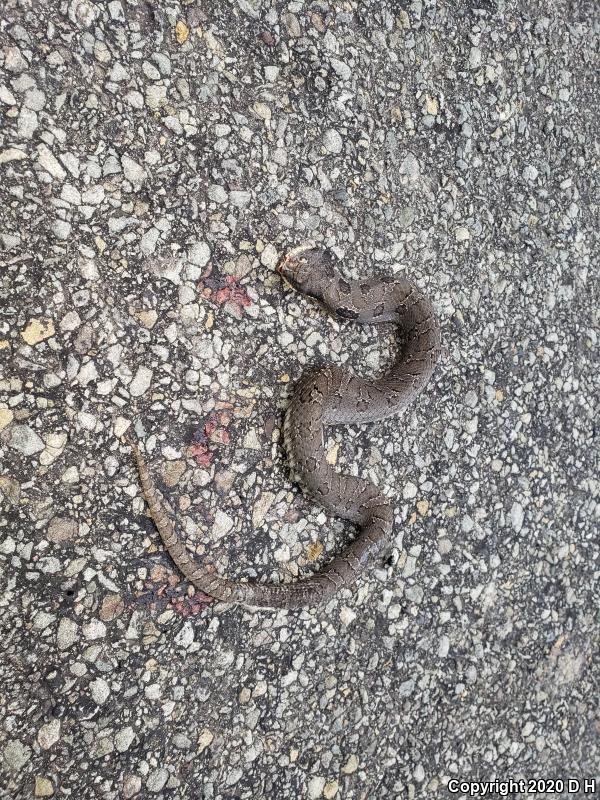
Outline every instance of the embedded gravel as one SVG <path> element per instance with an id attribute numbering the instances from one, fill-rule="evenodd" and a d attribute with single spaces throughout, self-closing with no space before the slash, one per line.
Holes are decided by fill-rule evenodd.
<path id="1" fill-rule="evenodd" d="M 595 2 L 434 2 L 316 2 L 92 0 L 4 0 L 0 14 L 0 227 L 2 298 L 0 329 L 0 797 L 149 798 L 412 798 L 443 792 L 450 779 L 600 778 L 598 464 L 598 136 L 600 11 Z M 281 419 L 295 381 L 309 365 L 331 361 L 374 376 L 390 363 L 396 334 L 339 323 L 284 285 L 272 269 L 285 251 L 309 239 L 334 250 L 351 276 L 407 274 L 432 297 L 442 324 L 445 354 L 428 389 L 404 416 L 372 427 L 330 430 L 330 462 L 373 479 L 398 498 L 393 556 L 321 609 L 256 613 L 212 601 L 180 580 L 146 512 L 124 432 L 135 430 L 191 549 L 229 576 L 285 581 L 316 569 L 352 535 L 344 523 L 329 518 L 290 481 L 281 441 Z"/>

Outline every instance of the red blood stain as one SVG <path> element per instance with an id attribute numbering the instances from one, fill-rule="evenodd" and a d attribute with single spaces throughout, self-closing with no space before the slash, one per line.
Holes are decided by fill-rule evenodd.
<path id="1" fill-rule="evenodd" d="M 214 454 L 210 447 L 211 444 L 226 445 L 230 444 L 230 435 L 225 426 L 229 424 L 231 416 L 228 410 L 220 410 L 211 412 L 194 436 L 194 440 L 188 448 L 189 455 L 195 458 L 199 466 L 207 468 L 210 466 Z"/>
<path id="2" fill-rule="evenodd" d="M 171 597 L 170 604 L 174 610 L 185 618 L 197 614 L 214 601 L 214 598 L 200 591 L 196 591 L 192 596 L 187 596 Z"/>
<path id="3" fill-rule="evenodd" d="M 198 285 L 198 290 L 203 297 L 219 306 L 230 303 L 240 315 L 242 309 L 252 304 L 252 302 L 245 288 L 241 286 L 235 277 L 230 275 L 214 277 L 210 275 L 205 275 Z"/>

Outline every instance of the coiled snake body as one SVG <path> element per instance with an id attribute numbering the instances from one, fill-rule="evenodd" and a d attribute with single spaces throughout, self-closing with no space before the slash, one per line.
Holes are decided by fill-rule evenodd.
<path id="1" fill-rule="evenodd" d="M 220 600 L 255 607 L 290 608 L 314 606 L 329 599 L 342 587 L 351 585 L 390 541 L 393 523 L 393 509 L 381 490 L 363 478 L 338 473 L 325 461 L 324 428 L 330 425 L 363 423 L 381 420 L 399 413 L 417 396 L 430 378 L 440 353 L 440 332 L 430 301 L 408 281 L 380 278 L 363 281 L 346 280 L 338 272 L 329 253 L 302 246 L 292 251 L 279 263 L 278 272 L 297 290 L 318 300 L 338 317 L 368 324 L 395 322 L 401 326 L 403 346 L 389 371 L 377 380 L 365 380 L 340 367 L 329 366 L 311 371 L 299 383 L 285 416 L 284 439 L 293 475 L 326 510 L 359 526 L 359 534 L 344 551 L 317 573 L 289 584 L 260 584 L 225 579 L 195 561 L 178 535 L 152 479 L 139 447 L 131 441 L 149 509 L 166 548 L 183 575 L 202 591 Z"/>

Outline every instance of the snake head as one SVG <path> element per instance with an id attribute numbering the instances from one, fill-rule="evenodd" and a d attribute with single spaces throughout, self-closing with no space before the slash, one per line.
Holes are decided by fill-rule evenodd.
<path id="1" fill-rule="evenodd" d="M 328 274 L 328 265 L 324 264 L 323 252 L 310 246 L 300 246 L 287 253 L 278 264 L 277 271 L 284 279 L 288 283 L 295 289 L 318 300 L 322 300 Z"/>

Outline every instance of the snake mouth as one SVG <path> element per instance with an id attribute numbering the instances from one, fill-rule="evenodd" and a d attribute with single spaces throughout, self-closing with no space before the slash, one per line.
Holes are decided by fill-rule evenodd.
<path id="1" fill-rule="evenodd" d="M 305 244 L 292 249 L 285 254 L 280 260 L 276 267 L 276 272 L 285 276 L 286 271 L 290 271 L 293 269 L 290 265 L 294 262 L 298 262 L 303 253 L 313 249 L 313 246 L 309 244 Z"/>

